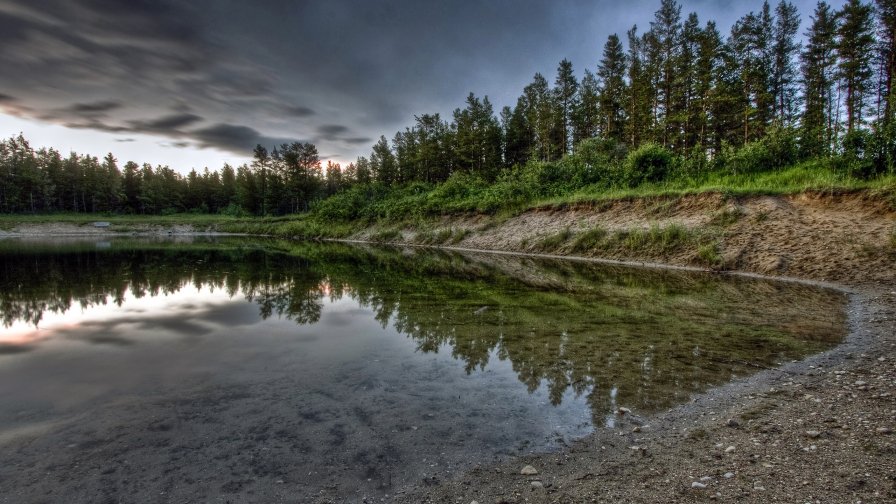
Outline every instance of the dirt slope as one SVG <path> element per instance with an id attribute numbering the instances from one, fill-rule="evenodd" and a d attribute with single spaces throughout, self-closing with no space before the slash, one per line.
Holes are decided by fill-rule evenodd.
<path id="1" fill-rule="evenodd" d="M 553 253 L 692 266 L 711 266 L 701 259 L 696 245 L 676 247 L 671 250 L 571 250 L 569 244 L 578 234 L 597 228 L 616 233 L 675 225 L 705 236 L 717 243 L 722 261 L 714 268 L 853 284 L 871 281 L 896 281 L 896 211 L 888 202 L 861 193 L 846 195 L 803 194 L 792 196 L 768 196 L 727 199 L 717 193 L 679 198 L 658 198 L 625 200 L 594 206 L 532 210 L 507 219 L 488 216 L 444 218 L 432 229 L 426 224 L 429 234 L 452 230 L 465 233 L 462 239 L 438 244 L 477 249 Z M 421 228 L 405 227 L 397 242 L 421 244 Z M 546 238 L 568 230 L 572 238 L 556 247 L 545 248 L 539 244 Z M 371 228 L 352 237 L 362 240 L 375 239 L 381 229 Z"/>

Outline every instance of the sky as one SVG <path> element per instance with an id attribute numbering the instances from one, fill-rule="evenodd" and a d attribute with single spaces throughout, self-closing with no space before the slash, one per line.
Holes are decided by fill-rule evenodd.
<path id="1" fill-rule="evenodd" d="M 190 0 L 0 0 L 0 138 L 23 133 L 32 145 L 99 156 L 111 151 L 118 159 L 167 165 L 181 172 L 247 162 L 256 143 L 270 148 L 289 141 L 316 143 L 322 159 L 344 164 L 368 153 L 381 134 L 391 139 L 395 132 L 413 124 L 415 115 L 438 112 L 448 120 L 469 92 L 488 96 L 497 110 L 513 103 L 537 71 L 553 81 L 559 61 L 568 58 L 580 79 L 584 68 L 595 69 L 608 34 L 617 33 L 622 39 L 634 23 L 644 32 L 660 4 L 659 0 L 430 0 Z M 759 0 L 682 0 L 682 13 L 697 12 L 702 23 L 714 19 L 724 34 L 740 16 L 762 8 Z M 801 33 L 805 31 L 816 0 L 793 0 L 802 17 Z"/>

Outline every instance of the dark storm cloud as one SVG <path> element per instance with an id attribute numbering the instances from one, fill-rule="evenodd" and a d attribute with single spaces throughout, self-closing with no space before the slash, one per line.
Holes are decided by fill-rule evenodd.
<path id="1" fill-rule="evenodd" d="M 438 112 L 447 118 L 470 91 L 490 97 L 496 108 L 512 104 L 535 72 L 541 72 L 552 82 L 558 61 L 569 57 L 580 77 L 584 68 L 594 70 L 608 34 L 623 35 L 634 24 L 647 29 L 661 0 L 633 0 L 623 3 L 598 0 L 514 0 L 422 2 L 418 0 L 329 0 L 324 2 L 207 0 L 187 2 L 171 0 L 0 0 L 0 90 L 0 104 L 9 112 L 81 128 L 162 135 L 174 141 L 219 148 L 248 156 L 256 142 L 276 142 L 289 138 L 313 139 L 335 157 L 349 158 L 367 151 L 371 140 L 411 125 L 415 114 Z M 735 19 L 762 6 L 760 0 L 682 0 L 683 17 L 696 10 L 702 22 L 716 19 L 723 34 Z M 805 29 L 814 1 L 797 0 Z M 159 117 L 162 110 L 173 110 L 177 113 Z"/>
<path id="2" fill-rule="evenodd" d="M 374 139 L 367 137 L 354 137 L 352 138 L 346 138 L 342 139 L 343 142 L 352 145 L 356 145 L 372 143 Z"/>
<path id="3" fill-rule="evenodd" d="M 315 111 L 307 107 L 299 106 L 290 106 L 285 109 L 286 113 L 295 117 L 307 117 L 315 115 Z"/>
<path id="4" fill-rule="evenodd" d="M 324 135 L 339 135 L 348 132 L 349 130 L 348 126 L 338 125 L 323 125 L 318 127 L 318 132 Z"/>
<path id="5" fill-rule="evenodd" d="M 111 133 L 122 133 L 131 132 L 130 128 L 107 123 L 97 119 L 90 119 L 85 121 L 79 121 L 65 122 L 63 123 L 66 127 L 76 129 L 89 129 Z"/>
<path id="6" fill-rule="evenodd" d="M 77 103 L 69 107 L 68 110 L 76 114 L 91 115 L 104 114 L 110 111 L 121 108 L 123 105 L 121 102 L 112 100 L 105 100 L 107 101 L 102 101 L 86 103 Z"/>
<path id="7" fill-rule="evenodd" d="M 165 133 L 174 130 L 202 121 L 201 117 L 195 114 L 189 113 L 178 113 L 149 120 L 134 120 L 129 122 L 135 132 L 154 132 Z"/>
<path id="8" fill-rule="evenodd" d="M 272 146 L 293 141 L 285 138 L 272 138 L 266 137 L 253 128 L 237 125 L 219 123 L 212 126 L 191 131 L 190 136 L 198 141 L 201 147 L 212 147 L 239 152 L 251 152 L 254 147 L 259 144 Z"/>

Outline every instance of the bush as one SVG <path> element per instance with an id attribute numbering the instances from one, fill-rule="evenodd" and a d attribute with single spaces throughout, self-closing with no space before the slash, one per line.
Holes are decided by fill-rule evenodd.
<path id="1" fill-rule="evenodd" d="M 219 212 L 220 214 L 229 216 L 234 217 L 249 217 L 252 215 L 240 206 L 240 205 L 230 202 L 226 207 L 222 208 Z"/>
<path id="2" fill-rule="evenodd" d="M 657 182 L 663 180 L 670 174 L 673 163 L 673 156 L 668 150 L 654 143 L 646 143 L 628 155 L 624 164 L 624 177 L 628 184 L 633 187 L 646 182 Z"/>
<path id="3" fill-rule="evenodd" d="M 344 222 L 356 219 L 362 216 L 366 208 L 374 199 L 375 189 L 371 186 L 366 184 L 364 185 L 357 185 L 323 200 L 318 202 L 313 209 L 316 215 L 326 220 Z"/>
<path id="4" fill-rule="evenodd" d="M 774 163 L 770 152 L 766 144 L 757 140 L 756 142 L 750 142 L 738 149 L 727 146 L 723 149 L 723 154 L 722 163 L 725 170 L 733 174 L 737 175 L 767 171 L 773 168 Z"/>
<path id="5" fill-rule="evenodd" d="M 792 128 L 774 127 L 768 131 L 766 135 L 762 140 L 768 151 L 771 163 L 768 168 L 778 168 L 790 166 L 797 163 L 800 159 L 799 150 L 796 131 Z"/>
<path id="6" fill-rule="evenodd" d="M 874 174 L 875 168 L 873 161 L 874 144 L 874 140 L 869 132 L 857 129 L 845 134 L 842 141 L 842 152 L 835 164 L 840 170 L 851 176 L 862 178 L 867 178 Z"/>

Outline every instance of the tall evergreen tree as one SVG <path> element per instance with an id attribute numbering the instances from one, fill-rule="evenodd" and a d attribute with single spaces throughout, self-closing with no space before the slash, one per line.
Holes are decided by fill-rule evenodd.
<path id="1" fill-rule="evenodd" d="M 555 114 L 559 130 L 559 143 L 564 154 L 572 151 L 573 143 L 573 121 L 579 84 L 574 74 L 572 62 L 564 58 L 558 66 L 554 89 L 556 109 Z"/>
<path id="2" fill-rule="evenodd" d="M 716 119 L 715 113 L 722 88 L 719 82 L 719 73 L 724 63 L 723 58 L 724 44 L 714 22 L 708 22 L 705 28 L 700 32 L 694 74 L 694 102 L 691 108 L 692 112 L 689 127 L 695 140 L 695 144 L 712 153 L 718 150 L 719 144 L 712 132 L 713 128 L 713 123 Z"/>
<path id="3" fill-rule="evenodd" d="M 652 114 L 655 94 L 653 90 L 652 77 L 646 61 L 646 39 L 637 35 L 637 27 L 635 26 L 627 32 L 629 49 L 627 58 L 628 68 L 628 90 L 626 98 L 626 139 L 629 145 L 633 148 L 648 140 L 652 123 Z"/>
<path id="4" fill-rule="evenodd" d="M 557 143 L 557 128 L 558 122 L 555 115 L 554 96 L 549 87 L 547 81 L 542 74 L 536 73 L 532 82 L 524 88 L 523 100 L 525 116 L 533 134 L 532 149 L 532 157 L 542 161 L 549 161 L 559 157 L 560 147 Z"/>
<path id="5" fill-rule="evenodd" d="M 891 0 L 877 0 L 877 7 L 879 22 L 878 39 L 881 64 L 881 83 L 879 93 L 879 113 L 882 117 L 883 124 L 888 125 L 892 123 L 896 117 L 896 74 L 896 36 L 896 3 Z"/>
<path id="6" fill-rule="evenodd" d="M 655 14 L 655 19 L 651 24 L 650 39 L 653 43 L 657 73 L 656 90 L 657 95 L 656 116 L 658 132 L 658 139 L 662 145 L 667 146 L 671 144 L 675 129 L 674 120 L 676 113 L 675 101 L 676 85 L 679 81 L 676 77 L 676 65 L 679 61 L 681 46 L 681 6 L 674 0 L 662 0 L 660 8 Z"/>
<path id="7" fill-rule="evenodd" d="M 525 164 L 532 154 L 534 146 L 534 132 L 528 120 L 527 113 L 527 102 L 524 95 L 518 99 L 517 104 L 512 110 L 508 108 L 504 114 L 502 111 L 502 125 L 504 141 L 504 162 L 506 166 L 515 166 Z"/>
<path id="8" fill-rule="evenodd" d="M 619 38 L 616 34 L 612 34 L 608 38 L 603 51 L 603 56 L 597 68 L 597 76 L 600 85 L 599 104 L 601 129 L 605 138 L 621 141 L 624 134 L 624 105 L 626 93 L 625 75 L 626 69 L 625 54 Z"/>
<path id="9" fill-rule="evenodd" d="M 379 141 L 373 147 L 370 159 L 370 165 L 373 176 L 378 182 L 388 185 L 392 185 L 398 181 L 398 169 L 396 160 L 394 155 L 385 136 L 381 136 Z"/>
<path id="10" fill-rule="evenodd" d="M 867 102 L 867 93 L 871 86 L 873 73 L 870 56 L 874 49 L 874 23 L 872 5 L 861 3 L 861 0 L 848 0 L 837 14 L 840 20 L 837 32 L 838 75 L 841 86 L 845 93 L 846 121 L 847 132 L 851 132 L 862 123 Z"/>
<path id="11" fill-rule="evenodd" d="M 822 1 L 817 4 L 812 19 L 812 23 L 806 34 L 806 46 L 801 55 L 801 67 L 803 88 L 804 108 L 801 124 L 801 148 L 805 156 L 816 156 L 829 154 L 834 138 L 834 106 L 835 100 L 833 90 L 837 60 L 836 51 L 836 36 L 837 24 L 835 14 L 827 3 Z"/>
<path id="12" fill-rule="evenodd" d="M 467 107 L 463 109 L 456 109 L 454 113 L 455 149 L 457 160 L 461 169 L 474 172 L 483 176 L 488 179 L 494 178 L 501 163 L 501 131 L 498 123 L 494 116 L 493 108 L 487 97 L 481 100 L 472 93 L 467 96 Z"/>
<path id="13" fill-rule="evenodd" d="M 796 36 L 799 29 L 800 21 L 798 11 L 793 4 L 785 0 L 781 0 L 775 10 L 774 40 L 772 51 L 774 64 L 771 82 L 772 92 L 775 102 L 775 119 L 778 124 L 788 126 L 794 122 L 797 112 L 798 105 L 796 101 L 798 95 L 796 58 L 800 50 L 800 45 L 796 40 Z"/>
<path id="14" fill-rule="evenodd" d="M 260 196 L 259 200 L 261 209 L 261 216 L 267 216 L 267 203 L 268 193 L 267 188 L 269 166 L 271 159 L 266 148 L 259 144 L 253 149 L 253 166 L 256 171 L 256 178 L 259 182 Z"/>
<path id="15" fill-rule="evenodd" d="M 670 143 L 678 152 L 687 153 L 698 143 L 698 136 L 699 127 L 695 126 L 700 120 L 700 111 L 698 99 L 699 69 L 699 59 L 702 34 L 699 24 L 699 19 L 697 13 L 691 13 L 682 25 L 680 50 L 676 64 L 676 79 L 673 97 L 673 114 L 670 118 L 673 129 Z"/>
<path id="16" fill-rule="evenodd" d="M 586 69 L 579 89 L 579 95 L 576 103 L 577 107 L 574 113 L 573 141 L 576 146 L 583 140 L 597 136 L 602 129 L 600 127 L 600 87 L 597 79 L 592 72 Z M 621 98 L 620 106 L 624 107 L 625 97 L 624 94 Z"/>
<path id="17" fill-rule="evenodd" d="M 771 83 L 773 71 L 772 41 L 773 37 L 773 18 L 767 0 L 758 14 L 752 12 L 738 20 L 733 27 L 731 38 L 729 42 L 740 71 L 744 107 L 742 117 L 742 143 L 761 138 L 774 115 L 775 101 Z"/>

